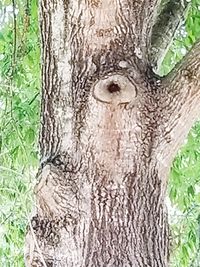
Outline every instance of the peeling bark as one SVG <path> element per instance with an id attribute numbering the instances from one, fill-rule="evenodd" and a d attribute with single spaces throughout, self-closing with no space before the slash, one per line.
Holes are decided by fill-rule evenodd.
<path id="1" fill-rule="evenodd" d="M 42 111 L 40 139 L 41 157 L 41 165 L 38 183 L 35 189 L 36 199 L 36 209 L 26 239 L 26 249 L 25 256 L 26 266 L 93 267 L 108 266 L 161 267 L 168 266 L 169 252 L 169 244 L 167 216 L 164 204 L 168 174 L 171 162 L 183 138 L 188 133 L 190 122 L 184 128 L 181 123 L 198 117 L 200 112 L 194 107 L 199 99 L 199 44 L 174 72 L 162 80 L 151 71 L 148 52 L 159 1 L 153 0 L 136 1 L 122 0 L 84 0 L 77 1 L 53 0 L 40 0 L 40 9 L 42 44 Z"/>

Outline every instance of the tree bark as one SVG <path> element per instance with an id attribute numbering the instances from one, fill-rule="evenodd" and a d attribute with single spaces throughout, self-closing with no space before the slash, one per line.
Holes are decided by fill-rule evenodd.
<path id="1" fill-rule="evenodd" d="M 150 57 L 152 31 L 160 1 L 154 0 L 133 1 L 125 0 L 82 0 L 78 1 L 68 0 L 40 0 L 40 14 L 42 45 L 42 111 L 40 139 L 41 159 L 38 182 L 35 189 L 36 199 L 36 208 L 27 234 L 25 256 L 26 266 L 93 267 L 129 267 L 163 267 L 168 266 L 169 252 L 169 234 L 166 211 L 164 203 L 169 169 L 174 156 L 194 120 L 200 113 L 195 106 L 199 100 L 199 44 L 193 50 L 173 73 L 163 79 L 156 76 L 152 71 Z"/>
<path id="2" fill-rule="evenodd" d="M 150 58 L 152 65 L 156 71 L 158 71 L 169 49 L 178 30 L 183 23 L 185 19 L 186 14 L 191 4 L 191 3 L 186 0 L 167 0 L 163 1 L 160 10 L 154 26 L 151 38 L 151 49 Z"/>

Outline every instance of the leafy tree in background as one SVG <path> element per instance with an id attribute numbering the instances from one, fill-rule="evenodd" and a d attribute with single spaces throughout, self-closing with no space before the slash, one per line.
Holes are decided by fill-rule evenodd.
<path id="1" fill-rule="evenodd" d="M 1 190 L 0 203 L 1 207 L 0 252 L 0 262 L 6 266 L 23 266 L 23 240 L 31 201 L 32 181 L 37 165 L 37 139 L 39 100 L 40 77 L 39 56 L 39 44 L 37 26 L 37 1 L 3 1 L 0 7 L 1 14 L 5 14 L 5 8 L 9 7 L 6 12 L 9 16 L 1 26 L 0 33 L 0 62 L 1 66 L 0 107 L 0 114 L 1 118 L 0 125 L 0 150 Z M 189 136 L 186 144 L 174 162 L 171 174 L 171 181 L 169 187 L 169 194 L 174 212 L 171 216 L 171 222 L 173 242 L 172 266 L 198 266 L 199 246 L 198 220 L 200 199 L 199 188 L 199 166 L 200 158 L 199 144 L 200 127 L 197 123 Z M 199 1 L 192 1 L 192 5 L 187 11 L 187 20 L 183 24 L 182 15 L 179 24 L 180 28 L 173 43 L 170 47 L 159 72 L 163 75 L 167 74 L 175 63 L 180 60 L 185 53 L 198 38 L 200 30 Z M 10 7 L 14 5 L 16 9 L 16 19 L 13 20 L 13 13 Z"/>
<path id="2" fill-rule="evenodd" d="M 37 144 L 38 136 L 40 76 L 40 55 L 38 25 L 38 8 L 36 0 L 26 1 L 10 1 L 0 1 L 0 192 L 0 266 L 7 266 L 17 267 L 24 266 L 23 253 L 24 237 L 28 221 L 27 220 L 32 204 L 32 200 L 33 182 L 38 164 L 38 148 Z M 16 15 L 13 17 L 13 4 Z"/>

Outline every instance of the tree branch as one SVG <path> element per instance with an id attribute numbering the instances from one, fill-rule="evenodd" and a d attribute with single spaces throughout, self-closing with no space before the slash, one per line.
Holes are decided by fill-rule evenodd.
<path id="1" fill-rule="evenodd" d="M 152 33 L 151 42 L 150 57 L 150 61 L 152 65 L 155 69 L 159 68 L 171 44 L 176 33 L 179 28 L 185 17 L 186 11 L 188 10 L 189 4 L 186 0 L 181 1 L 179 0 L 165 0 L 161 5 L 159 14 L 156 22 L 154 25 Z"/>
<path id="2" fill-rule="evenodd" d="M 168 96 L 168 101 L 169 101 L 166 105 L 166 113 L 168 113 L 166 123 L 168 128 L 171 133 L 171 138 L 174 139 L 174 143 L 175 153 L 186 137 L 190 129 L 194 123 L 200 116 L 200 110 L 199 106 L 200 102 L 200 39 L 188 53 L 183 59 L 163 80 L 162 85 L 165 89 Z"/>

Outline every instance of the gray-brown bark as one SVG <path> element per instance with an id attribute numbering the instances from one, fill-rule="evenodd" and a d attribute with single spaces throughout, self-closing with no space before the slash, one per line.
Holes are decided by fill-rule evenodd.
<path id="1" fill-rule="evenodd" d="M 38 184 L 35 189 L 36 197 L 36 210 L 26 240 L 26 266 L 92 267 L 109 266 L 115 267 L 136 266 L 160 267 L 168 266 L 169 248 L 167 218 L 164 203 L 168 174 L 171 162 L 181 142 L 188 131 L 191 123 L 200 113 L 195 107 L 200 97 L 198 92 L 199 84 L 199 44 L 174 72 L 161 81 L 151 70 L 148 54 L 152 30 L 159 2 L 155 0 L 134 1 L 124 0 L 90 0 L 86 1 L 40 0 L 43 69 L 42 122 L 40 141 L 42 159 Z"/>
<path id="2" fill-rule="evenodd" d="M 179 0 L 167 0 L 163 1 L 160 9 L 161 9 L 154 25 L 152 34 L 151 39 L 151 46 L 150 59 L 152 64 L 155 69 L 159 69 L 160 66 L 168 50 L 171 45 L 177 31 L 183 23 L 186 14 L 189 6 L 190 6 L 190 2 L 186 0 L 181 1 Z"/>

